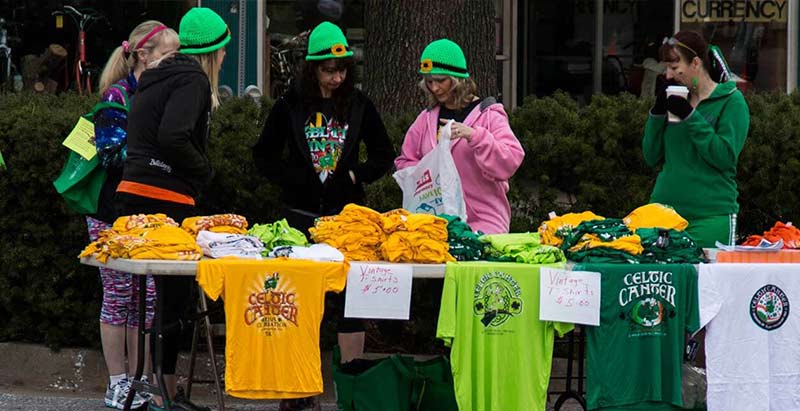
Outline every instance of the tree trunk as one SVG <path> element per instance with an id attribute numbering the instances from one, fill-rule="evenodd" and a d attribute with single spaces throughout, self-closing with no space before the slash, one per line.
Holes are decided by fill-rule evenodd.
<path id="1" fill-rule="evenodd" d="M 23 76 L 24 89 L 33 89 L 39 93 L 45 90 L 45 85 L 57 75 L 67 56 L 67 51 L 61 46 L 57 44 L 51 44 L 42 55 L 37 56 L 33 55 L 27 55 L 22 58 Z"/>
<path id="2" fill-rule="evenodd" d="M 448 38 L 459 44 L 464 51 L 470 76 L 477 84 L 479 97 L 493 96 L 497 94 L 496 78 L 494 0 L 366 0 L 364 9 L 365 29 L 365 47 L 363 88 L 382 112 L 396 113 L 421 110 L 425 103 L 424 93 L 416 86 L 422 77 L 418 73 L 420 56 L 425 46 L 432 41 L 441 38 Z"/>

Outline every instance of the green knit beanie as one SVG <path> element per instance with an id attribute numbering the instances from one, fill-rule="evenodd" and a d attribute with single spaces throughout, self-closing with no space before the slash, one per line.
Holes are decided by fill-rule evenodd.
<path id="1" fill-rule="evenodd" d="M 469 74 L 467 70 L 466 60 L 463 52 L 459 45 L 448 39 L 439 39 L 428 44 L 421 55 L 419 73 L 431 75 L 447 75 L 462 78 L 468 78 Z"/>
<path id="2" fill-rule="evenodd" d="M 352 56 L 353 52 L 349 48 L 346 38 L 340 28 L 332 23 L 328 22 L 323 22 L 314 28 L 309 37 L 307 55 L 305 58 L 308 61 L 324 60 L 334 58 L 342 58 Z"/>
<path id="3" fill-rule="evenodd" d="M 231 32 L 224 20 L 219 15 L 209 8 L 196 7 L 189 10 L 181 19 L 179 28 L 180 52 L 186 54 L 203 54 L 212 52 L 225 46 L 231 39 Z"/>

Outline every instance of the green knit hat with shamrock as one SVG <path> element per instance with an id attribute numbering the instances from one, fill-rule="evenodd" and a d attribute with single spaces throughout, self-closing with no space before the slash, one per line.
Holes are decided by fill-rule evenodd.
<path id="1" fill-rule="evenodd" d="M 189 10 L 181 19 L 179 28 L 180 52 L 186 54 L 202 54 L 212 52 L 225 46 L 231 39 L 231 32 L 224 20 L 219 15 L 209 8 L 200 7 L 196 7 Z"/>
<path id="2" fill-rule="evenodd" d="M 352 56 L 353 54 L 341 29 L 333 23 L 327 22 L 323 22 L 314 28 L 309 37 L 307 54 L 305 58 L 308 61 L 315 61 L 336 58 L 342 58 Z"/>
<path id="3" fill-rule="evenodd" d="M 421 56 L 419 73 L 427 75 L 447 75 L 462 78 L 468 78 L 469 74 L 467 70 L 466 60 L 463 52 L 459 45 L 448 39 L 440 39 L 432 42 L 426 46 Z"/>

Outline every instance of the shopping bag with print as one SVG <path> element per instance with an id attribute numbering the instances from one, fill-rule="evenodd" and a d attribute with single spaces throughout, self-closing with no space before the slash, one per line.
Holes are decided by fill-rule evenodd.
<path id="1" fill-rule="evenodd" d="M 74 150 L 70 150 L 65 163 L 59 175 L 53 182 L 56 191 L 61 195 L 69 209 L 80 214 L 93 214 L 97 212 L 100 193 L 107 177 L 107 173 L 96 155 L 86 158 Z M 112 108 L 127 112 L 130 105 L 127 93 L 123 87 L 116 84 L 111 86 L 121 91 L 124 99 L 125 105 L 112 102 L 98 102 L 90 112 L 82 116 L 81 121 L 88 122 L 93 134 L 93 120 L 96 113 L 103 109 Z"/>
<path id="2" fill-rule="evenodd" d="M 397 171 L 393 175 L 403 193 L 403 208 L 413 213 L 442 214 L 454 215 L 460 217 L 462 221 L 468 222 L 466 216 L 466 210 L 460 178 L 450 150 L 451 143 L 450 139 L 452 120 L 441 128 L 437 146 L 423 157 L 417 165 Z"/>

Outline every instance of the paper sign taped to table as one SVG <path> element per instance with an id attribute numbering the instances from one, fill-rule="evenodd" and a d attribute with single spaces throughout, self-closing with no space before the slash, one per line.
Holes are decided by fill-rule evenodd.
<path id="1" fill-rule="evenodd" d="M 361 263 L 352 262 L 348 275 L 345 299 L 345 318 L 394 319 L 408 320 L 410 312 L 412 277 L 413 273 L 411 266 Z"/>
<path id="2" fill-rule="evenodd" d="M 540 268 L 540 320 L 599 326 L 600 310 L 601 273 L 596 272 L 572 271 L 550 268 Z"/>
<path id="3" fill-rule="evenodd" d="M 87 160 L 91 160 L 96 154 L 96 148 L 94 142 L 95 135 L 94 132 L 94 124 L 82 117 L 81 117 L 78 122 L 62 144 L 83 157 Z"/>

